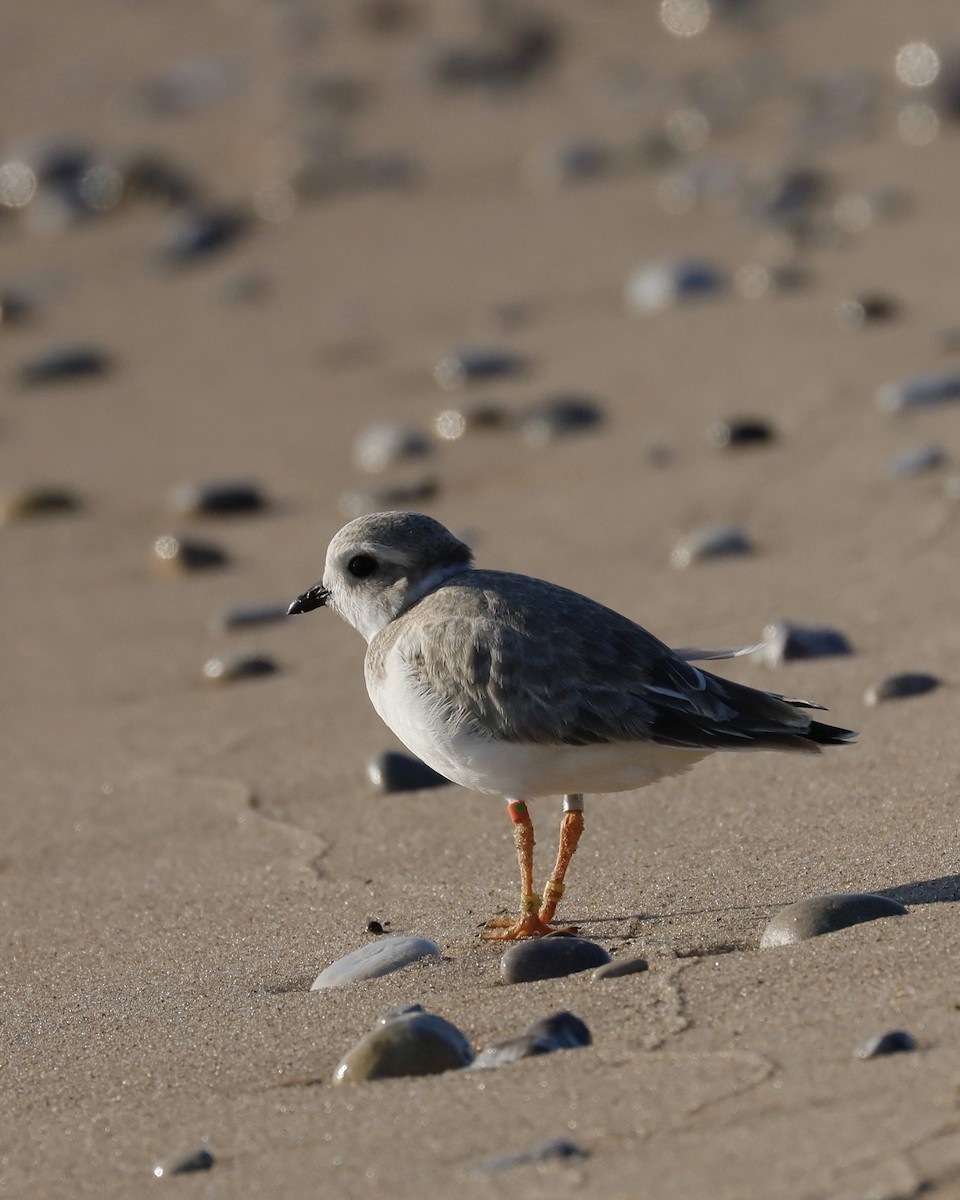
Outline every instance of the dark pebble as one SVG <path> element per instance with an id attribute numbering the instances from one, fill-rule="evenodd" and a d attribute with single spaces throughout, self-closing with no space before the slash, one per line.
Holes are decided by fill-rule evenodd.
<path id="1" fill-rule="evenodd" d="M 916 1040 L 910 1033 L 902 1030 L 895 1030 L 871 1037 L 862 1042 L 856 1049 L 856 1057 L 864 1060 L 904 1052 L 910 1052 L 917 1048 Z"/>
<path id="2" fill-rule="evenodd" d="M 7 327 L 19 325 L 28 322 L 35 312 L 38 303 L 25 292 L 11 287 L 0 289 L 0 325 Z"/>
<path id="3" fill-rule="evenodd" d="M 384 1025 L 389 1023 L 394 1020 L 407 1016 L 414 1013 L 423 1013 L 426 1011 L 422 1005 L 418 1003 L 412 1003 L 405 1005 L 398 1005 L 394 1006 L 381 1015 L 377 1021 L 377 1025 Z"/>
<path id="4" fill-rule="evenodd" d="M 900 903 L 888 897 L 872 894 L 847 893 L 822 895 L 806 899 L 781 909 L 767 924 L 760 942 L 760 949 L 793 944 L 855 925 L 887 917 L 906 915 L 908 910 Z"/>
<path id="5" fill-rule="evenodd" d="M 50 486 L 37 486 L 22 489 L 0 498 L 0 521 L 6 521 L 29 517 L 59 515 L 78 511 L 83 506 L 77 494 L 67 489 Z"/>
<path id="6" fill-rule="evenodd" d="M 513 425 L 516 416 L 504 406 L 494 401 L 481 401 L 473 404 L 462 405 L 456 409 L 447 409 L 437 415 L 434 426 L 438 436 L 449 441 L 459 439 L 467 433 L 478 431 L 500 430 Z"/>
<path id="7" fill-rule="evenodd" d="M 383 925 L 379 920 L 373 919 L 369 919 L 365 927 L 365 932 L 375 935 L 380 935 L 386 933 Z"/>
<path id="8" fill-rule="evenodd" d="M 178 208 L 184 208 L 198 200 L 198 186 L 194 177 L 179 165 L 157 154 L 136 154 L 123 167 L 125 193 L 128 200 L 154 202 Z"/>
<path id="9" fill-rule="evenodd" d="M 268 503 L 264 493 L 257 484 L 245 481 L 193 482 L 180 485 L 171 493 L 170 508 L 177 514 L 187 516 L 213 516 L 247 514 L 265 509 Z"/>
<path id="10" fill-rule="evenodd" d="M 454 389 L 470 384 L 517 376 L 527 369 L 527 360 L 520 354 L 494 347 L 473 346 L 460 348 L 442 355 L 436 362 L 433 373 L 437 383 L 445 389 Z"/>
<path id="11" fill-rule="evenodd" d="M 163 535 L 154 542 L 153 553 L 154 566 L 163 573 L 173 574 L 222 566 L 227 563 L 228 557 L 225 551 L 211 543 L 169 535 Z"/>
<path id="12" fill-rule="evenodd" d="M 920 672 L 907 672 L 886 677 L 878 684 L 868 689 L 864 698 L 866 704 L 872 706 L 891 700 L 913 697 L 928 693 L 940 687 L 942 681 L 936 676 Z"/>
<path id="13" fill-rule="evenodd" d="M 478 1054 L 473 1066 L 479 1068 L 493 1068 L 525 1058 L 539 1056 L 556 1051 L 583 1047 L 591 1044 L 592 1037 L 586 1024 L 570 1012 L 561 1011 L 531 1024 L 521 1036 L 491 1044 Z"/>
<path id="14" fill-rule="evenodd" d="M 490 36 L 476 43 L 450 47 L 436 52 L 428 66 L 429 76 L 434 85 L 449 90 L 488 89 L 497 92 L 522 86 L 548 67 L 554 60 L 559 44 L 558 30 L 547 20 L 516 21 L 516 29 L 492 30 Z"/>
<path id="15" fill-rule="evenodd" d="M 672 551 L 671 558 L 673 565 L 679 568 L 686 568 L 698 562 L 725 557 L 746 555 L 752 552 L 753 546 L 746 531 L 737 526 L 708 526 L 691 532 L 683 537 Z"/>
<path id="16" fill-rule="evenodd" d="M 522 435 L 530 446 L 542 446 L 556 440 L 597 428 L 603 423 L 604 414 L 600 405 L 590 397 L 576 394 L 558 394 L 529 409 L 522 422 Z"/>
<path id="17" fill-rule="evenodd" d="M 587 1153 L 569 1139 L 557 1138 L 538 1143 L 524 1151 L 514 1154 L 489 1159 L 475 1168 L 479 1172 L 495 1172 L 529 1164 L 539 1164 L 554 1161 L 566 1161 L 587 1158 Z"/>
<path id="18" fill-rule="evenodd" d="M 911 476 L 924 473 L 942 466 L 947 462 L 947 452 L 940 446 L 932 444 L 915 447 L 901 452 L 888 461 L 885 473 L 891 477 Z"/>
<path id="19" fill-rule="evenodd" d="M 616 154 L 609 145 L 592 138 L 576 138 L 540 147 L 524 164 L 524 174 L 534 184 L 543 183 L 554 186 L 597 179 L 610 174 L 616 164 Z"/>
<path id="20" fill-rule="evenodd" d="M 839 631 L 828 627 L 809 627 L 786 622 L 766 626 L 763 632 L 763 643 L 754 654 L 755 659 L 773 668 L 784 662 L 824 657 L 848 655 L 852 653 L 852 647 L 846 635 Z"/>
<path id="21" fill-rule="evenodd" d="M 505 983 L 520 983 L 566 976 L 600 966 L 610 961 L 610 955 L 603 947 L 588 940 L 575 937 L 546 937 L 517 943 L 504 953 L 501 960 L 501 977 Z"/>
<path id="22" fill-rule="evenodd" d="M 919 407 L 926 407 L 960 400 L 960 374 L 955 371 L 944 371 L 884 384 L 878 389 L 875 397 L 877 405 L 883 410 L 891 413 Z"/>
<path id="23" fill-rule="evenodd" d="M 289 604 L 249 604 L 229 607 L 211 618 L 209 624 L 211 631 L 216 633 L 245 629 L 286 620 Z"/>
<path id="24" fill-rule="evenodd" d="M 384 751 L 369 760 L 366 768 L 368 780 L 380 791 L 386 794 L 415 791 L 445 786 L 450 786 L 450 781 L 413 756 L 398 751 Z"/>
<path id="25" fill-rule="evenodd" d="M 843 301 L 837 307 L 837 318 L 843 324 L 860 330 L 868 325 L 886 322 L 900 315 L 901 307 L 897 300 L 887 295 L 870 293 Z"/>
<path id="26" fill-rule="evenodd" d="M 435 477 L 429 476 L 408 482 L 387 485 L 359 492 L 345 493 L 340 497 L 339 506 L 344 515 L 352 518 L 371 512 L 404 507 L 433 499 L 439 491 L 439 485 Z"/>
<path id="27" fill-rule="evenodd" d="M 777 434 L 772 425 L 761 418 L 738 417 L 720 421 L 713 425 L 710 434 L 712 440 L 720 449 L 750 447 L 769 444 L 776 440 Z"/>
<path id="28" fill-rule="evenodd" d="M 192 1151 L 168 1156 L 158 1161 L 153 1168 L 153 1175 L 159 1178 L 208 1170 L 213 1167 L 215 1160 L 211 1152 L 205 1149 L 199 1149 Z"/>
<path id="29" fill-rule="evenodd" d="M 645 972 L 650 968 L 647 960 L 639 957 L 615 960 L 596 969 L 593 974 L 594 980 L 622 977 Z"/>
<path id="30" fill-rule="evenodd" d="M 720 269 L 706 262 L 680 260 L 649 265 L 634 272 L 627 280 L 624 293 L 628 307 L 639 313 L 655 312 L 682 303 L 715 297 L 727 288 L 727 277 Z"/>
<path id="31" fill-rule="evenodd" d="M 157 262 L 170 267 L 186 267 L 203 261 L 233 244 L 246 232 L 250 221 L 241 213 L 229 210 L 185 209 L 172 217 L 166 235 L 156 251 Z"/>
<path id="32" fill-rule="evenodd" d="M 353 447 L 353 460 L 359 468 L 372 473 L 382 472 L 388 468 L 429 456 L 433 448 L 433 442 L 423 433 L 414 427 L 395 422 L 381 422 L 370 426 L 357 437 Z"/>
<path id="33" fill-rule="evenodd" d="M 210 682 L 225 683 L 266 676 L 276 673 L 279 669 L 275 661 L 262 655 L 242 655 L 229 658 L 213 658 L 207 661 L 203 668 L 203 677 Z"/>
<path id="34" fill-rule="evenodd" d="M 440 1017 L 420 1010 L 396 1014 L 381 1022 L 346 1054 L 337 1067 L 333 1077 L 333 1084 L 354 1083 L 386 1078 L 432 1075 L 469 1066 L 473 1060 L 473 1052 L 468 1039 L 457 1027 Z"/>
<path id="35" fill-rule="evenodd" d="M 15 375 L 22 387 L 36 387 L 101 377 L 107 374 L 111 368 L 113 361 L 107 353 L 95 347 L 78 345 L 55 347 L 47 350 L 20 365 Z"/>

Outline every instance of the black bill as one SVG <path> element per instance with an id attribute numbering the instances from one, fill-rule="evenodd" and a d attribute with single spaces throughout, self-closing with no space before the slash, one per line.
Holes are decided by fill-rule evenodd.
<path id="1" fill-rule="evenodd" d="M 330 594 L 328 590 L 318 583 L 299 596 L 296 600 L 291 603 L 287 611 L 287 615 L 295 615 L 308 612 L 318 608 L 324 606 Z"/>

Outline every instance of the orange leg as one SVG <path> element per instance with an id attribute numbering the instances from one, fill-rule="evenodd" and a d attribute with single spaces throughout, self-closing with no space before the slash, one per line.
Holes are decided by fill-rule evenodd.
<path id="1" fill-rule="evenodd" d="M 541 896 L 533 891 L 533 851 L 535 843 L 533 826 L 526 804 L 519 800 L 508 801 L 508 811 L 515 827 L 515 838 L 521 878 L 521 914 L 518 920 L 494 920 L 488 923 L 482 935 L 487 940 L 515 940 L 520 938 L 538 936 L 551 932 L 551 928 L 539 916 Z"/>
<path id="2" fill-rule="evenodd" d="M 559 846 L 554 870 L 544 890 L 544 901 L 539 913 L 539 919 L 544 923 L 549 923 L 564 892 L 564 878 L 584 828 L 583 807 L 583 795 L 572 794 L 564 797 L 564 814 L 562 820 Z"/>

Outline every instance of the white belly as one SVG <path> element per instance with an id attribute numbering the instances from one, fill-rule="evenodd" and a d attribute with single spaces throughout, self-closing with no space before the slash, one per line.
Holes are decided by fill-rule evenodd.
<path id="1" fill-rule="evenodd" d="M 467 788 L 510 798 L 522 799 L 576 793 L 600 793 L 632 790 L 688 769 L 709 752 L 704 750 L 674 748 L 641 741 L 580 746 L 512 743 L 475 735 L 445 722 L 441 713 L 409 685 L 402 674 L 388 669 L 386 677 L 368 693 L 379 716 L 413 754 L 450 780 Z"/>

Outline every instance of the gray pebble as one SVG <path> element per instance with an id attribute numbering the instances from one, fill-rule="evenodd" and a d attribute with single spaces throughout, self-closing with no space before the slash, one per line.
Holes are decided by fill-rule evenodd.
<path id="1" fill-rule="evenodd" d="M 875 1035 L 863 1041 L 856 1049 L 856 1057 L 864 1060 L 902 1052 L 910 1052 L 917 1048 L 916 1040 L 909 1032 L 901 1030 L 887 1031 L 880 1035 Z"/>
<path id="2" fill-rule="evenodd" d="M 628 307 L 639 313 L 648 313 L 662 310 L 680 303 L 715 297 L 727 288 L 727 278 L 720 269 L 707 262 L 680 260 L 649 265 L 636 271 L 629 277 L 625 286 L 624 295 Z"/>
<path id="3" fill-rule="evenodd" d="M 76 512 L 83 506 L 77 494 L 67 489 L 53 486 L 35 486 L 21 489 L 0 498 L 0 522 L 30 517 L 56 515 Z"/>
<path id="4" fill-rule="evenodd" d="M 287 617 L 289 604 L 284 603 L 266 604 L 251 604 L 231 606 L 210 618 L 209 628 L 216 633 L 245 629 L 281 621 Z"/>
<path id="5" fill-rule="evenodd" d="M 153 562 L 156 569 L 165 574 L 176 574 L 225 565 L 228 560 L 227 554 L 219 547 L 211 543 L 169 535 L 163 535 L 155 541 L 153 548 Z"/>
<path id="6" fill-rule="evenodd" d="M 820 895 L 797 902 L 780 910 L 767 924 L 760 942 L 760 949 L 793 944 L 858 924 L 896 915 L 905 915 L 908 910 L 900 903 L 888 897 L 873 894 L 846 893 Z"/>
<path id="7" fill-rule="evenodd" d="M 868 705 L 873 706 L 886 701 L 923 695 L 941 686 L 941 680 L 933 675 L 920 672 L 908 672 L 888 676 L 878 684 L 869 688 L 865 693 L 864 702 Z"/>
<path id="8" fill-rule="evenodd" d="M 722 449 L 738 449 L 742 447 L 751 447 L 770 444 L 777 439 L 776 431 L 770 423 L 762 418 L 746 417 L 736 417 L 716 422 L 711 428 L 710 436 L 715 445 Z"/>
<path id="9" fill-rule="evenodd" d="M 960 400 L 960 373 L 953 371 L 943 371 L 885 384 L 878 389 L 875 396 L 876 402 L 882 410 L 893 413 L 916 407 L 925 407 Z"/>
<path id="10" fill-rule="evenodd" d="M 538 1143 L 524 1151 L 510 1155 L 496 1157 L 483 1162 L 475 1169 L 479 1172 L 496 1172 L 524 1165 L 586 1158 L 588 1154 L 573 1142 L 564 1138 L 557 1138 Z"/>
<path id="11" fill-rule="evenodd" d="M 0 291 L 0 324 L 4 327 L 11 327 L 27 323 L 34 314 L 39 302 L 25 291 L 12 287 L 3 287 Z"/>
<path id="12" fill-rule="evenodd" d="M 171 219 L 164 236 L 156 251 L 156 259 L 159 264 L 173 268 L 187 267 L 206 260 L 236 242 L 249 227 L 249 220 L 238 211 L 189 208 L 178 211 Z"/>
<path id="13" fill-rule="evenodd" d="M 920 474 L 944 465 L 947 460 L 947 455 L 943 447 L 933 444 L 928 444 L 902 451 L 889 460 L 886 466 L 886 474 L 891 477 L 899 477 Z"/>
<path id="14" fill-rule="evenodd" d="M 378 1018 L 377 1025 L 384 1025 L 389 1023 L 394 1020 L 407 1016 L 414 1013 L 423 1013 L 426 1011 L 422 1005 L 418 1003 L 394 1006 L 388 1010 Z"/>
<path id="15" fill-rule="evenodd" d="M 639 973 L 646 972 L 649 968 L 648 961 L 640 957 L 635 957 L 626 959 L 614 960 L 596 969 L 593 974 L 594 980 L 613 978 L 618 978 Z"/>
<path id="16" fill-rule="evenodd" d="M 473 1060 L 473 1052 L 468 1039 L 458 1028 L 441 1017 L 420 1010 L 390 1014 L 345 1054 L 334 1073 L 333 1084 L 353 1083 L 386 1078 L 432 1075 L 469 1066 Z"/>
<path id="17" fill-rule="evenodd" d="M 371 758 L 368 762 L 366 770 L 368 779 L 380 791 L 386 794 L 415 791 L 445 786 L 450 786 L 450 781 L 413 756 L 401 752 L 391 751 L 384 751 Z"/>
<path id="18" fill-rule="evenodd" d="M 244 74 L 238 62 L 225 56 L 183 58 L 153 78 L 142 82 L 137 87 L 137 101 L 150 115 L 158 117 L 174 116 L 194 113 L 233 95 L 244 82 Z"/>
<path id="19" fill-rule="evenodd" d="M 521 427 L 524 439 L 530 446 L 542 446 L 559 439 L 595 429 L 603 423 L 604 417 L 602 408 L 591 397 L 574 394 L 562 393 L 548 398 L 528 410 Z"/>
<path id="20" fill-rule="evenodd" d="M 524 163 L 524 175 L 531 183 L 555 186 L 598 179 L 610 175 L 616 164 L 616 154 L 610 146 L 596 139 L 583 137 L 569 139 L 538 148 Z"/>
<path id="21" fill-rule="evenodd" d="M 275 661 L 262 655 L 240 655 L 228 658 L 210 658 L 203 667 L 203 676 L 205 680 L 215 683 L 228 683 L 275 674 L 279 669 Z"/>
<path id="22" fill-rule="evenodd" d="M 519 20 L 503 21 L 503 28 L 490 30 L 487 38 L 438 50 L 427 65 L 428 75 L 433 85 L 446 89 L 483 89 L 497 92 L 522 86 L 548 67 L 554 60 L 559 43 L 558 31 L 549 19 L 529 16 Z M 489 10 L 494 15 L 496 8 Z"/>
<path id="23" fill-rule="evenodd" d="M 169 504 L 171 510 L 179 515 L 190 516 L 216 516 L 246 514 L 263 510 L 267 505 L 265 494 L 257 484 L 249 481 L 190 482 L 177 486 L 171 494 Z"/>
<path id="24" fill-rule="evenodd" d="M 153 1175 L 160 1178 L 208 1170 L 214 1165 L 215 1159 L 208 1149 L 201 1148 L 193 1151 L 170 1155 L 158 1161 L 153 1168 Z"/>
<path id="25" fill-rule="evenodd" d="M 495 347 L 472 346 L 462 348 L 443 354 L 436 362 L 433 373 L 437 383 L 445 389 L 454 389 L 470 384 L 517 376 L 525 371 L 528 365 L 526 358 L 517 353 Z"/>
<path id="26" fill-rule="evenodd" d="M 570 1012 L 561 1011 L 531 1024 L 522 1036 L 494 1043 L 486 1047 L 478 1054 L 474 1064 L 476 1068 L 493 1068 L 525 1058 L 539 1056 L 556 1051 L 583 1047 L 592 1044 L 592 1037 L 586 1024 Z"/>
<path id="27" fill-rule="evenodd" d="M 371 426 L 362 432 L 353 445 L 353 459 L 357 466 L 366 471 L 374 473 L 381 472 L 390 467 L 426 457 L 432 452 L 433 444 L 423 433 L 415 428 L 394 422 L 382 422 Z"/>
<path id="28" fill-rule="evenodd" d="M 852 648 L 847 636 L 840 631 L 826 627 L 810 627 L 784 621 L 766 626 L 763 631 L 763 642 L 751 656 L 766 666 L 775 667 L 788 661 L 852 654 Z"/>
<path id="29" fill-rule="evenodd" d="M 17 381 L 24 387 L 37 387 L 102 377 L 112 368 L 112 358 L 105 352 L 93 346 L 76 345 L 50 348 L 21 364 L 16 373 Z"/>
<path id="30" fill-rule="evenodd" d="M 505 983 L 520 983 L 566 976 L 600 966 L 610 961 L 610 955 L 602 946 L 585 939 L 564 936 L 540 938 L 519 942 L 504 953 L 501 960 L 501 977 Z"/>
<path id="31" fill-rule="evenodd" d="M 753 551 L 753 546 L 747 533 L 740 526 L 707 526 L 693 531 L 682 538 L 674 548 L 671 554 L 671 562 L 675 567 L 685 568 L 697 562 L 723 557 L 746 555 Z"/>
<path id="32" fill-rule="evenodd" d="M 311 986 L 311 991 L 340 986 L 357 981 L 375 978 L 391 973 L 426 957 L 439 957 L 441 949 L 433 942 L 424 938 L 413 936 L 393 936 L 364 946 L 327 966 L 317 977 Z"/>

